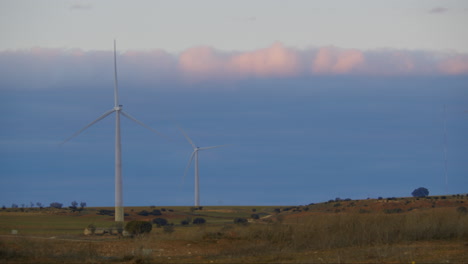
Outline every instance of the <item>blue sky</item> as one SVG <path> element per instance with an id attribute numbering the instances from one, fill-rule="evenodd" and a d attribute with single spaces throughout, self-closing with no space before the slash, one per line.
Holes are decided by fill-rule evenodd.
<path id="1" fill-rule="evenodd" d="M 182 178 L 192 148 L 176 128 L 179 123 L 199 146 L 230 144 L 225 147 L 200 152 L 201 205 L 294 205 L 325 201 L 336 197 L 358 199 L 382 197 L 407 196 L 417 187 L 427 187 L 431 194 L 466 193 L 468 166 L 468 111 L 468 42 L 462 26 L 467 23 L 468 5 L 465 1 L 426 1 L 339 1 L 234 1 L 136 1 L 2 1 L 0 11 L 0 94 L 2 128 L 0 132 L 0 205 L 59 202 L 84 201 L 90 206 L 112 206 L 114 201 L 114 120 L 110 116 L 63 146 L 59 143 L 113 106 L 113 75 L 112 40 L 117 38 L 120 97 L 125 111 L 173 139 L 169 141 L 124 118 L 122 125 L 124 205 L 193 205 L 193 167 L 183 183 Z M 444 121 L 446 125 L 448 184 L 444 170 Z"/>

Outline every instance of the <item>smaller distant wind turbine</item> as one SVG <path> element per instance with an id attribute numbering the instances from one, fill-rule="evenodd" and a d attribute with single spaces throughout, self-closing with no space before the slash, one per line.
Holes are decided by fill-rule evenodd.
<path id="1" fill-rule="evenodd" d="M 179 126 L 179 129 L 187 140 L 191 145 L 193 147 L 193 151 L 189 159 L 189 161 L 186 168 L 184 172 L 184 180 L 187 173 L 187 171 L 192 163 L 193 159 L 195 159 L 194 164 L 195 175 L 194 194 L 194 198 L 195 200 L 194 205 L 198 207 L 199 205 L 200 207 L 199 188 L 199 177 L 198 156 L 198 152 L 201 150 L 205 150 L 226 146 L 228 145 L 221 145 L 206 147 L 200 147 L 196 146 L 193 142 L 183 130 Z"/>

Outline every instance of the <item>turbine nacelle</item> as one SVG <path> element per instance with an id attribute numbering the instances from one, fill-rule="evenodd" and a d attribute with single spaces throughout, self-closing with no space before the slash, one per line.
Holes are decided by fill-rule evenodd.
<path id="1" fill-rule="evenodd" d="M 123 105 L 118 105 L 120 106 L 116 106 L 112 109 L 114 109 L 114 111 L 118 111 L 122 110 Z"/>

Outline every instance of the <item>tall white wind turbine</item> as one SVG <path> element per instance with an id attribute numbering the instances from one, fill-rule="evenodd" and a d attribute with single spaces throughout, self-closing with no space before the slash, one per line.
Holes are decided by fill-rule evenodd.
<path id="1" fill-rule="evenodd" d="M 200 147 L 196 146 L 193 142 L 183 130 L 179 127 L 180 130 L 184 136 L 191 145 L 193 147 L 193 151 L 189 159 L 189 161 L 185 170 L 184 174 L 184 178 L 185 178 L 187 171 L 191 164 L 194 159 L 195 159 L 194 164 L 195 162 L 194 168 L 195 172 L 194 187 L 194 197 L 195 201 L 194 204 L 196 207 L 200 206 L 199 189 L 199 176 L 198 157 L 198 153 L 200 150 L 204 150 L 216 148 L 225 146 L 227 145 L 221 145 L 206 147 Z"/>
<path id="2" fill-rule="evenodd" d="M 116 113 L 115 126 L 115 222 L 124 222 L 124 213 L 122 191 L 122 171 L 121 144 L 120 121 L 120 116 L 121 114 L 129 119 L 142 126 L 156 133 L 162 135 L 158 132 L 130 115 L 126 113 L 122 110 L 122 105 L 119 105 L 117 71 L 116 48 L 116 43 L 114 39 L 114 107 L 106 112 L 98 118 L 90 123 L 80 130 L 65 140 L 60 144 L 63 144 L 75 137 L 88 128 L 111 114 L 115 112 Z"/>

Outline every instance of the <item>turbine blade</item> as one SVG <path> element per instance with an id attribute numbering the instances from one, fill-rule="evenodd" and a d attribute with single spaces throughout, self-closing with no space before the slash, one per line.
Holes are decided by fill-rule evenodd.
<path id="1" fill-rule="evenodd" d="M 182 133 L 187 140 L 192 146 L 195 150 L 197 147 L 193 142 L 188 136 L 183 129 L 179 126 L 177 126 L 178 128 Z"/>
<path id="2" fill-rule="evenodd" d="M 118 107 L 119 106 L 118 99 L 118 86 L 117 71 L 117 67 L 116 50 L 116 41 L 114 38 L 114 107 Z"/>
<path id="3" fill-rule="evenodd" d="M 152 128 L 140 121 L 135 118 L 127 113 L 121 110 L 120 113 L 124 116 L 138 124 L 142 126 L 163 137 L 171 141 L 172 141 L 171 138 L 170 138 L 167 136 Z"/>
<path id="4" fill-rule="evenodd" d="M 115 109 L 112 109 L 106 112 L 98 118 L 90 123 L 80 130 L 65 140 L 61 143 L 59 144 L 61 145 L 67 142 L 73 138 L 77 136 L 85 130 L 99 121 L 103 119 L 115 111 Z"/>
<path id="5" fill-rule="evenodd" d="M 216 148 L 227 146 L 229 146 L 229 144 L 224 144 L 226 145 L 221 145 L 206 147 L 199 148 L 199 150 L 204 150 Z"/>
<path id="6" fill-rule="evenodd" d="M 184 175 L 182 181 L 182 183 L 184 183 L 186 176 L 188 170 L 192 162 L 194 157 L 197 150 L 193 151 L 189 159 L 189 161 L 184 171 Z"/>

